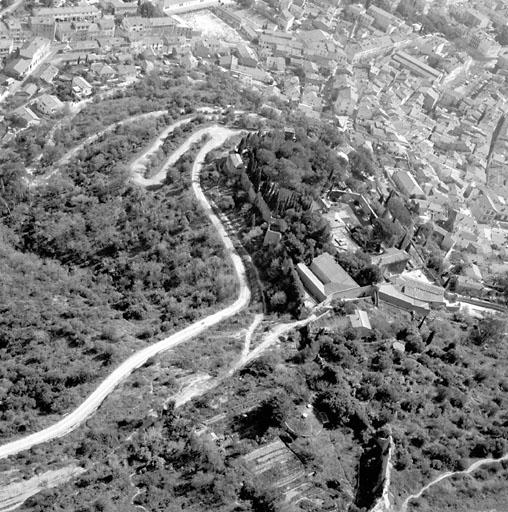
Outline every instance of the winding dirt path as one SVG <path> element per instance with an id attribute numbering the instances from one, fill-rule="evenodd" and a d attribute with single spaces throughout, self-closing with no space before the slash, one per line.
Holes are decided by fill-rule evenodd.
<path id="1" fill-rule="evenodd" d="M 424 486 L 418 493 L 408 496 L 404 501 L 401 507 L 400 512 L 406 512 L 410 501 L 421 497 L 423 493 L 433 486 L 444 480 L 457 475 L 466 475 L 471 473 L 483 466 L 491 464 L 498 462 L 502 462 L 508 460 L 508 454 L 506 454 L 498 459 L 489 458 L 481 459 L 477 461 L 472 464 L 465 470 L 453 472 L 448 472 L 444 473 L 433 480 L 429 483 Z"/>
<path id="2" fill-rule="evenodd" d="M 147 179 L 143 177 L 147 165 L 151 156 L 162 146 L 164 141 L 176 128 L 189 123 L 194 118 L 186 118 L 178 121 L 168 126 L 160 133 L 150 147 L 143 152 L 131 165 L 130 169 L 133 174 L 133 181 L 143 186 L 147 186 L 161 183 L 167 173 L 167 169 L 177 161 L 188 149 L 192 142 L 188 144 L 187 138 L 168 158 L 159 172 L 151 178 Z"/>
<path id="3" fill-rule="evenodd" d="M 246 331 L 244 345 L 242 351 L 242 357 L 246 357 L 249 352 L 253 334 L 262 321 L 265 316 L 261 313 L 256 314 L 251 324 Z"/>
<path id="4" fill-rule="evenodd" d="M 150 186 L 162 184 L 166 176 L 168 168 L 172 166 L 179 158 L 189 150 L 191 146 L 199 141 L 206 135 L 210 136 L 209 140 L 205 145 L 206 150 L 204 154 L 200 151 L 197 156 L 197 160 L 200 160 L 200 167 L 204 162 L 204 156 L 231 136 L 241 132 L 237 130 L 232 130 L 223 126 L 214 125 L 210 127 L 205 127 L 194 132 L 168 157 L 163 166 L 156 175 L 150 178 L 145 178 L 141 175 L 144 171 L 148 157 L 156 151 L 165 137 L 162 133 L 158 138 L 158 144 L 153 145 L 152 150 L 144 153 L 140 158 L 136 160 L 131 168 L 133 175 L 133 181 L 138 184 L 144 186 Z M 165 130 L 168 134 L 183 123 L 177 124 L 175 123 Z M 187 123 L 193 119 L 186 119 Z"/>
<path id="5" fill-rule="evenodd" d="M 393 459 L 394 445 L 393 438 L 391 433 L 391 429 L 390 427 L 389 444 L 389 449 L 387 457 L 387 462 L 385 471 L 383 488 L 381 496 L 370 512 L 390 512 L 391 510 L 390 496 L 391 474 L 393 468 L 392 457 Z"/>
<path id="6" fill-rule="evenodd" d="M 69 466 L 54 470 L 50 470 L 26 480 L 17 481 L 4 486 L 0 490 L 0 512 L 8 512 L 19 507 L 25 500 L 43 490 L 55 487 L 69 480 L 78 476 L 86 471 L 85 469 L 74 465 Z"/>
<path id="7" fill-rule="evenodd" d="M 135 485 L 132 479 L 132 477 L 136 475 L 135 471 L 134 473 L 129 474 L 129 482 L 131 486 L 135 489 L 135 493 L 132 497 L 130 501 L 130 502 L 132 506 L 141 510 L 145 512 L 149 512 L 148 511 L 145 506 L 135 504 L 134 502 L 137 496 L 142 495 L 145 491 Z"/>
<path id="8" fill-rule="evenodd" d="M 157 149 L 168 134 L 177 127 L 192 120 L 192 116 L 178 121 L 167 127 L 154 143 L 141 156 L 135 163 L 139 166 L 133 169 L 133 181 L 144 186 L 162 183 L 168 167 L 185 153 L 191 145 L 207 134 L 210 138 L 198 153 L 192 168 L 192 187 L 196 198 L 218 232 L 232 260 L 239 282 L 239 295 L 233 304 L 142 350 L 134 354 L 111 373 L 82 404 L 55 424 L 38 432 L 0 446 L 0 459 L 5 458 L 38 445 L 66 435 L 86 421 L 122 381 L 154 355 L 168 350 L 187 341 L 227 318 L 236 314 L 249 304 L 251 295 L 244 265 L 223 225 L 212 209 L 200 186 L 199 176 L 206 154 L 223 143 L 226 139 L 240 132 L 216 125 L 204 128 L 191 135 L 166 162 L 164 167 L 157 175 L 147 180 L 138 173 L 145 157 Z M 302 326 L 318 318 L 314 314 L 303 320 L 286 324 L 277 325 L 264 335 L 261 343 L 254 349 L 250 350 L 252 335 L 263 319 L 263 315 L 258 313 L 247 330 L 243 349 L 240 358 L 220 379 L 202 379 L 175 396 L 177 407 L 205 393 L 260 355 L 283 335 L 296 327 Z M 97 138 L 122 124 L 147 117 L 163 115 L 166 111 L 157 111 L 136 116 L 114 124 L 91 136 L 63 156 L 55 170 L 37 180 L 34 185 L 47 179 L 89 143 L 93 143 Z M 56 486 L 69 479 L 67 475 L 57 474 L 51 486 Z M 25 500 L 19 494 L 12 502 L 12 510 Z M 142 491 L 137 488 L 132 500 Z M 76 472 L 83 472 L 82 468 L 77 468 Z M 43 483 L 48 486 L 48 479 Z M 145 508 L 138 505 L 140 510 Z"/>
<path id="9" fill-rule="evenodd" d="M 200 186 L 199 177 L 204 158 L 209 151 L 219 146 L 228 138 L 238 132 L 221 126 L 212 126 L 204 129 L 211 137 L 199 152 L 194 163 L 192 171 L 192 188 L 198 201 L 214 227 L 218 232 L 229 254 L 239 281 L 239 293 L 237 298 L 231 305 L 192 324 L 186 328 L 132 355 L 111 373 L 82 404 L 55 424 L 38 432 L 0 446 L 0 459 L 13 455 L 39 444 L 64 436 L 76 428 L 89 418 L 112 391 L 137 368 L 141 366 L 151 357 L 185 342 L 225 319 L 236 314 L 248 305 L 251 295 L 246 275 L 246 271 L 241 258 L 236 251 L 233 242 L 220 221 L 213 211 Z"/>
<path id="10" fill-rule="evenodd" d="M 36 186 L 45 181 L 58 172 L 62 166 L 70 162 L 73 157 L 87 146 L 94 142 L 99 138 L 105 134 L 111 132 L 118 127 L 128 123 L 152 117 L 160 117 L 168 112 L 167 110 L 161 110 L 157 111 L 151 112 L 136 115 L 112 124 L 97 133 L 89 136 L 76 146 L 63 155 L 55 165 L 55 168 L 50 172 L 36 179 L 34 185 Z M 179 123 L 183 124 L 182 121 L 188 122 L 190 118 L 177 121 Z"/>
<path id="11" fill-rule="evenodd" d="M 256 348 L 251 351 L 245 351 L 245 346 L 240 358 L 224 373 L 221 376 L 214 378 L 203 376 L 198 377 L 193 383 L 189 385 L 183 390 L 170 398 L 175 401 L 175 407 L 180 407 L 189 401 L 202 395 L 210 391 L 250 362 L 260 356 L 283 335 L 298 327 L 302 327 L 307 324 L 316 320 L 324 315 L 319 316 L 312 314 L 305 319 L 285 324 L 279 324 L 273 327 L 271 331 L 267 333 L 263 336 L 263 340 Z"/>

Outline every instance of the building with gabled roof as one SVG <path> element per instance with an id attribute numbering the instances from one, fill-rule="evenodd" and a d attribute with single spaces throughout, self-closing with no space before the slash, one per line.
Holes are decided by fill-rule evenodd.
<path id="1" fill-rule="evenodd" d="M 47 115 L 54 115 L 64 107 L 64 103 L 59 100 L 56 96 L 47 94 L 45 94 L 38 98 L 36 103 L 37 109 L 41 112 Z"/>
<path id="2" fill-rule="evenodd" d="M 405 310 L 414 312 L 424 316 L 427 316 L 430 312 L 430 308 L 427 303 L 411 297 L 403 293 L 391 284 L 383 284 L 377 286 L 377 293 L 378 299 L 387 303 Z"/>
<path id="3" fill-rule="evenodd" d="M 30 30 L 32 34 L 44 37 L 50 40 L 53 40 L 55 36 L 56 22 L 54 18 L 50 16 L 30 16 L 29 19 L 29 24 Z"/>
<path id="4" fill-rule="evenodd" d="M 371 330 L 372 328 L 369 317 L 366 311 L 356 309 L 354 313 L 347 316 L 350 321 L 353 328 L 362 328 L 367 330 Z"/>
<path id="5" fill-rule="evenodd" d="M 7 63 L 4 69 L 4 73 L 11 77 L 16 78 L 21 78 L 25 76 L 29 72 L 30 66 L 30 61 L 21 58 L 17 58 L 12 60 Z"/>
<path id="6" fill-rule="evenodd" d="M 33 9 L 33 15 L 40 17 L 51 17 L 59 21 L 63 21 L 90 20 L 90 21 L 98 19 L 101 15 L 101 11 L 92 5 L 81 6 L 58 7 L 52 8 L 39 8 Z"/>
<path id="7" fill-rule="evenodd" d="M 440 81 L 443 76 L 443 72 L 433 68 L 425 63 L 421 60 L 403 51 L 398 51 L 392 55 L 393 61 L 398 63 L 401 66 L 417 76 L 434 81 Z"/>
<path id="8" fill-rule="evenodd" d="M 167 35 L 182 36 L 188 39 L 192 38 L 193 29 L 190 25 L 186 23 L 180 18 L 172 16 L 168 16 L 149 18 L 145 18 L 137 16 L 132 16 L 130 17 L 125 17 L 122 21 L 122 27 L 127 33 L 136 32 L 147 35 Z"/>
<path id="9" fill-rule="evenodd" d="M 31 71 L 40 64 L 43 59 L 50 53 L 51 40 L 38 36 L 33 39 L 24 43 L 19 50 L 19 58 L 26 60 L 28 64 L 25 74 Z"/>
<path id="10" fill-rule="evenodd" d="M 95 53 L 99 51 L 99 43 L 95 40 L 80 40 L 72 42 L 69 45 L 72 53 L 77 53 L 85 55 L 89 53 Z"/>
<path id="11" fill-rule="evenodd" d="M 6 57 L 11 53 L 12 53 L 14 47 L 14 43 L 13 39 L 0 39 L 0 57 Z"/>
<path id="12" fill-rule="evenodd" d="M 112 67 L 105 63 L 99 62 L 92 64 L 91 69 L 92 72 L 102 78 L 109 79 L 109 78 L 113 78 L 117 73 Z"/>
<path id="13" fill-rule="evenodd" d="M 28 126 L 34 125 L 40 123 L 40 119 L 29 107 L 23 106 L 14 111 L 14 115 L 25 120 Z"/>
<path id="14" fill-rule="evenodd" d="M 337 293 L 359 288 L 359 286 L 340 265 L 336 262 L 334 257 L 328 253 L 324 253 L 314 259 L 309 267 L 302 263 L 297 263 L 297 271 L 303 283 L 310 294 L 320 302 Z"/>
<path id="15" fill-rule="evenodd" d="M 108 9 L 113 12 L 115 16 L 130 15 L 135 15 L 138 10 L 138 2 L 134 1 L 130 2 L 125 2 L 121 0 L 101 0 L 101 6 L 106 9 Z"/>
<path id="16" fill-rule="evenodd" d="M 402 26 L 403 22 L 400 18 L 374 5 L 370 5 L 366 12 L 370 16 L 374 19 L 374 25 L 378 28 L 386 32 L 392 27 L 397 27 Z"/>
<path id="17" fill-rule="evenodd" d="M 218 6 L 220 4 L 227 4 L 232 2 L 230 0 L 221 2 L 218 0 L 159 0 L 157 4 L 160 9 L 165 13 L 182 13 L 190 11 L 209 8 Z"/>
<path id="18" fill-rule="evenodd" d="M 397 170 L 393 173 L 392 178 L 399 189 L 405 196 L 409 197 L 413 196 L 420 197 L 426 197 L 422 189 L 412 174 L 408 171 L 401 170 Z"/>
<path id="19" fill-rule="evenodd" d="M 484 295 L 484 285 L 476 279 L 469 277 L 460 275 L 456 277 L 454 285 L 454 291 L 457 293 L 469 296 L 480 297 Z"/>
<path id="20" fill-rule="evenodd" d="M 28 96 L 32 96 L 37 93 L 38 87 L 33 83 L 25 83 L 21 89 L 18 93 L 18 94 L 22 94 Z"/>
<path id="21" fill-rule="evenodd" d="M 377 255 L 372 255 L 371 258 L 372 264 L 378 267 L 382 272 L 399 273 L 403 272 L 410 258 L 410 256 L 404 251 L 393 247 L 389 247 L 384 250 L 383 254 Z"/>
<path id="22" fill-rule="evenodd" d="M 132 64 L 118 64 L 116 68 L 117 68 L 118 75 L 120 78 L 127 79 L 131 79 L 137 76 L 138 72 L 137 68 Z"/>
<path id="23" fill-rule="evenodd" d="M 51 84 L 56 76 L 57 76 L 59 72 L 58 68 L 51 64 L 43 64 L 40 68 L 36 70 L 35 75 L 37 77 L 49 84 Z"/>
<path id="24" fill-rule="evenodd" d="M 225 166 L 228 173 L 232 175 L 238 174 L 245 169 L 242 158 L 239 153 L 233 152 L 235 153 L 229 153 L 226 159 Z"/>
<path id="25" fill-rule="evenodd" d="M 9 36 L 13 38 L 15 43 L 18 43 L 22 41 L 24 37 L 24 33 L 22 29 L 20 21 L 14 17 L 10 17 L 8 18 L 4 18 L 4 25 L 8 28 L 8 32 Z"/>
<path id="26" fill-rule="evenodd" d="M 416 279 L 409 277 L 404 274 L 398 276 L 396 281 L 401 287 L 402 292 L 406 295 L 414 299 L 427 303 L 431 306 L 439 307 L 445 305 L 444 288 Z"/>
<path id="27" fill-rule="evenodd" d="M 81 76 L 74 76 L 72 80 L 72 86 L 73 90 L 77 96 L 82 96 L 86 97 L 91 95 L 93 91 L 92 85 Z"/>

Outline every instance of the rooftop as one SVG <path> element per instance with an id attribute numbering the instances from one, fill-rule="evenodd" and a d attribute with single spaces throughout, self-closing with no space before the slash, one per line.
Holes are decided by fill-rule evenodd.
<path id="1" fill-rule="evenodd" d="M 400 262 L 407 261 L 411 258 L 406 252 L 393 247 L 386 248 L 384 253 L 380 255 L 373 255 L 371 258 L 373 264 L 379 266 L 384 266 Z"/>
<path id="2" fill-rule="evenodd" d="M 336 284 L 340 284 L 344 289 L 357 287 L 358 285 L 341 266 L 337 263 L 332 255 L 326 252 L 313 259 L 310 269 L 325 285 L 331 283 Z"/>

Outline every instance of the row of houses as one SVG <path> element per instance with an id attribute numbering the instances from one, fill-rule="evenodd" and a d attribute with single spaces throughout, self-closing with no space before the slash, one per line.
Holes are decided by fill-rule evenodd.
<path id="1" fill-rule="evenodd" d="M 115 32 L 115 20 L 112 18 L 102 18 L 94 20 L 81 19 L 69 21 L 61 21 L 49 16 L 31 16 L 29 19 L 29 27 L 32 34 L 44 37 L 50 40 L 56 40 L 64 42 L 92 39 L 103 37 L 113 37 Z"/>
<path id="2" fill-rule="evenodd" d="M 71 63 L 78 62 L 82 59 L 99 60 L 114 51 L 139 54 L 147 50 L 153 54 L 170 53 L 174 49 L 181 50 L 185 45 L 186 41 L 196 35 L 191 26 L 174 17 L 142 18 L 134 16 L 124 19 L 121 26 L 121 37 L 115 37 L 115 21 L 111 18 L 73 19 L 71 14 L 78 15 L 84 13 L 96 14 L 95 10 L 70 10 L 65 18 L 71 21 L 60 21 L 56 15 L 50 16 L 47 9 L 38 10 L 42 15 L 29 17 L 29 24 L 37 35 L 23 43 L 15 44 L 14 38 L 0 38 L 0 56 L 5 57 L 7 61 L 3 71 L 6 75 L 18 79 L 28 76 L 52 51 L 51 42 L 55 37 L 68 45 L 58 58 L 62 63 Z"/>
<path id="3" fill-rule="evenodd" d="M 20 44 L 34 36 L 39 36 L 50 40 L 69 41 L 75 41 L 100 38 L 115 37 L 115 19 L 122 18 L 121 28 L 128 32 L 136 31 L 146 35 L 173 35 L 191 38 L 194 29 L 177 16 L 163 16 L 152 18 L 142 18 L 136 15 L 138 11 L 138 2 L 123 2 L 119 0 L 102 0 L 101 4 L 102 10 L 93 5 L 85 6 L 73 6 L 53 8 L 35 8 L 25 24 L 12 17 L 0 21 L 0 41 L 12 41 L 13 48 L 17 48 Z M 3 53 L 7 51 L 2 48 Z"/>
<path id="4" fill-rule="evenodd" d="M 215 15 L 221 19 L 234 29 L 245 38 L 250 41 L 252 41 L 258 37 L 258 33 L 255 27 L 251 22 L 235 12 L 220 4 L 219 6 L 215 7 L 213 11 Z"/>
<path id="5" fill-rule="evenodd" d="M 41 37 L 36 37 L 30 41 L 25 42 L 19 49 L 15 58 L 10 60 L 5 66 L 4 71 L 7 75 L 17 78 L 25 76 L 31 73 L 49 54 L 51 50 L 51 43 L 48 39 Z"/>
<path id="6" fill-rule="evenodd" d="M 125 17 L 122 21 L 121 26 L 128 34 L 137 33 L 146 36 L 167 36 L 184 37 L 187 39 L 191 39 L 194 33 L 193 27 L 186 23 L 180 18 L 176 18 L 171 16 L 161 17 L 146 18 L 135 16 L 130 17 Z"/>

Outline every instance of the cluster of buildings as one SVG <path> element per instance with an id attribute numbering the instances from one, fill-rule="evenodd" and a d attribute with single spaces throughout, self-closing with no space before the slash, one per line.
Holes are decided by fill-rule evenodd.
<path id="1" fill-rule="evenodd" d="M 177 16 L 166 16 L 161 12 L 160 17 L 144 18 L 138 16 L 138 2 L 125 3 L 118 0 L 108 0 L 100 3 L 98 7 L 94 5 L 84 5 L 33 9 L 32 15 L 27 17 L 23 23 L 12 16 L 0 21 L 0 73 L 16 79 L 22 79 L 30 75 L 40 62 L 50 55 L 59 62 L 73 63 L 81 57 L 96 60 L 107 60 L 113 55 L 125 53 L 134 55 L 147 51 L 153 55 L 169 53 L 175 48 L 181 48 L 194 37 L 198 37 L 199 33 Z"/>
<path id="2" fill-rule="evenodd" d="M 497 275 L 508 271 L 508 181 L 505 169 L 508 144 L 507 100 L 508 50 L 503 48 L 501 34 L 508 25 L 508 2 L 426 1 L 408 2 L 390 2 L 390 12 L 377 7 L 351 4 L 337 9 L 298 3 L 285 4 L 290 13 L 297 14 L 291 28 L 284 28 L 276 18 L 277 9 L 271 8 L 272 22 L 259 27 L 255 48 L 258 62 L 250 65 L 270 74 L 274 81 L 269 85 L 254 80 L 249 83 L 261 91 L 267 109 L 275 113 L 282 103 L 300 111 L 308 120 L 327 119 L 343 132 L 352 146 L 365 148 L 378 158 L 383 174 L 372 181 L 371 193 L 384 199 L 392 190 L 432 233 L 429 239 L 441 247 L 445 269 L 461 263 L 463 272 L 453 280 L 451 290 L 468 296 L 479 297 L 491 296 L 494 290 L 490 287 Z M 427 33 L 419 23 L 411 23 L 411 13 L 426 14 L 430 22 L 438 16 L 461 35 L 452 41 L 443 33 Z M 335 284 L 312 275 L 312 268 L 302 268 L 298 270 L 315 297 L 322 299 Z M 221 14 L 221 18 L 233 26 L 249 22 L 249 16 L 238 16 L 237 20 Z M 255 7 L 252 11 L 268 13 L 269 9 L 261 3 L 262 9 Z M 395 286 L 400 294 L 402 288 L 399 282 Z"/>
<path id="3" fill-rule="evenodd" d="M 161 66 L 168 60 L 191 70 L 202 62 L 220 66 L 237 79 L 260 92 L 262 101 L 261 111 L 277 116 L 285 106 L 300 113 L 309 122 L 326 119 L 355 147 L 362 146 L 378 156 L 383 174 L 370 184 L 384 198 L 391 189 L 433 229 L 433 236 L 450 261 L 459 258 L 477 266 L 483 278 L 501 270 L 508 238 L 508 180 L 505 172 L 508 144 L 507 100 L 508 52 L 502 45 L 504 32 L 508 33 L 508 0 L 467 1 L 449 0 L 384 0 L 382 9 L 373 2 L 322 6 L 304 0 L 254 1 L 251 7 L 243 9 L 213 0 L 160 0 L 152 5 L 161 16 L 140 17 L 137 2 L 102 0 L 98 4 L 34 9 L 22 22 L 15 15 L 0 21 L 0 54 L 2 58 L 0 84 L 13 79 L 20 81 L 34 73 L 44 85 L 63 73 L 77 100 L 92 95 L 93 86 L 117 78 L 136 78 L 140 66 L 134 66 L 133 57 L 139 55 L 152 62 L 152 67 Z M 235 43 L 204 36 L 178 14 L 206 8 L 239 35 Z M 34 98 L 35 111 L 47 116 L 62 108 L 54 91 L 40 88 L 41 98 L 35 98 L 34 84 L 25 84 L 17 93 Z M 25 105 L 20 113 L 29 124 L 38 116 Z M 432 24 L 447 33 L 428 33 Z M 87 63 L 87 76 L 79 71 Z"/>

